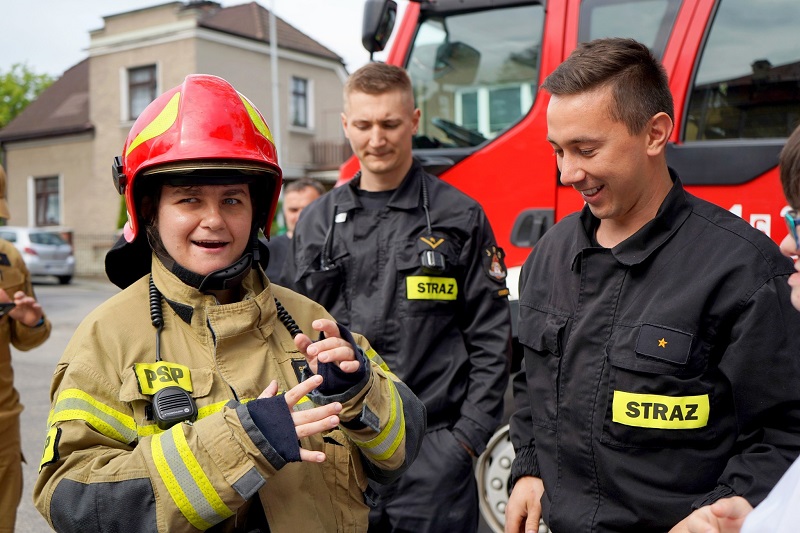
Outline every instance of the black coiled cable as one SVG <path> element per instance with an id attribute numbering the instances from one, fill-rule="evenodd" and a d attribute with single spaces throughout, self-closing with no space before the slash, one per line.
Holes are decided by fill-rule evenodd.
<path id="1" fill-rule="evenodd" d="M 278 317 L 285 326 L 290 333 L 293 338 L 302 333 L 302 331 L 297 325 L 293 318 L 286 309 L 282 305 L 277 298 L 274 299 L 277 309 L 277 313 Z"/>
<path id="2" fill-rule="evenodd" d="M 149 282 L 149 305 L 152 325 L 157 328 L 156 341 L 156 361 L 161 361 L 160 350 L 160 334 L 163 328 L 163 318 L 161 306 L 161 294 L 156 287 L 151 276 Z"/>

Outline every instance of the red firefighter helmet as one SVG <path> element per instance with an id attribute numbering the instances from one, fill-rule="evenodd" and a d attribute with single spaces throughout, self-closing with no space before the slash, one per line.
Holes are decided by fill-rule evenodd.
<path id="1" fill-rule="evenodd" d="M 142 180 L 158 179 L 176 172 L 183 173 L 202 170 L 198 175 L 198 181 L 228 176 L 247 176 L 250 181 L 255 180 L 259 186 L 253 189 L 260 192 L 253 197 L 254 212 L 260 227 L 267 236 L 276 209 L 283 176 L 277 162 L 277 155 L 271 132 L 261 114 L 245 96 L 239 93 L 225 80 L 216 76 L 195 74 L 187 76 L 182 84 L 164 93 L 147 106 L 135 122 L 126 140 L 122 157 L 115 157 L 113 169 L 114 182 L 119 192 L 125 195 L 128 218 L 124 231 L 126 242 L 133 242 L 142 230 L 137 203 L 141 200 L 137 185 L 141 188 Z"/>

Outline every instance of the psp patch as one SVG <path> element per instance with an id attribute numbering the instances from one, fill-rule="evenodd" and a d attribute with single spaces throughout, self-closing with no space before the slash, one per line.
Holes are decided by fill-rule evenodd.
<path id="1" fill-rule="evenodd" d="M 612 420 L 617 423 L 629 426 L 660 429 L 693 429 L 705 427 L 708 423 L 710 409 L 709 394 L 689 396 L 669 396 L 633 393 L 614 390 L 612 409 Z"/>
<path id="2" fill-rule="evenodd" d="M 145 395 L 152 395 L 164 388 L 171 386 L 177 386 L 188 392 L 193 392 L 190 369 L 183 365 L 162 361 L 154 363 L 138 363 L 134 364 L 134 371 L 137 379 L 140 392 Z"/>
<path id="3" fill-rule="evenodd" d="M 61 433 L 61 428 L 53 426 L 47 432 L 42 458 L 39 467 L 39 472 L 41 472 L 42 468 L 48 464 L 54 463 L 59 460 L 58 445 Z"/>
<path id="4" fill-rule="evenodd" d="M 496 246 L 492 246 L 485 249 L 483 253 L 483 264 L 486 275 L 491 279 L 499 283 L 505 282 L 507 275 L 507 270 L 504 261 L 505 254 L 502 248 Z"/>

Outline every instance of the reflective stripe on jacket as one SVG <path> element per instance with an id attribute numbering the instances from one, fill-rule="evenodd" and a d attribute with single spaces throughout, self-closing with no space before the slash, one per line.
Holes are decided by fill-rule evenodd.
<path id="1" fill-rule="evenodd" d="M 368 510 L 363 498 L 368 471 L 377 471 L 390 478 L 406 468 L 406 447 L 414 454 L 423 429 L 407 424 L 424 424 L 420 417 L 405 415 L 418 399 L 374 362 L 366 386 L 345 402 L 340 416 L 343 423 L 358 418 L 365 408 L 376 415 L 379 427 L 350 430 L 343 427 L 299 441 L 302 447 L 326 452 L 325 464 L 286 463 L 259 431 L 243 403 L 256 398 L 274 378 L 284 392 L 299 382 L 295 368 L 306 364 L 285 326 L 279 321 L 273 296 L 277 297 L 303 332 L 312 334 L 311 321 L 330 317 L 321 306 L 279 286 L 268 286 L 264 273 L 252 271 L 243 282 L 244 300 L 223 306 L 181 282 L 153 259 L 153 280 L 163 296 L 164 327 L 161 336 L 162 361 L 186 367 L 199 413 L 195 423 L 179 423 L 162 432 L 153 421 L 150 396 L 143 393 L 133 365 L 155 362 L 156 329 L 151 324 L 146 276 L 93 311 L 78 328 L 57 367 L 52 387 L 50 426 L 41 472 L 34 490 L 35 504 L 55 529 L 61 531 L 117 530 L 144 531 L 249 530 L 247 513 L 252 495 L 258 494 L 271 531 L 366 531 Z M 373 352 L 363 337 L 353 335 L 366 354 Z M 181 372 L 159 376 L 166 381 L 177 376 L 186 384 Z M 306 398 L 295 409 L 313 406 Z"/>

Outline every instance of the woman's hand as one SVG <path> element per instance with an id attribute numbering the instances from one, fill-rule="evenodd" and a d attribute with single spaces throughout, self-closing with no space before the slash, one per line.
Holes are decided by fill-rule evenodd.
<path id="1" fill-rule="evenodd" d="M 294 411 L 294 406 L 305 396 L 322 384 L 323 380 L 321 376 L 315 375 L 293 387 L 284 394 L 285 400 L 292 413 L 292 418 L 295 426 L 298 439 L 325 432 L 339 425 L 339 419 L 337 415 L 342 409 L 341 403 L 337 402 L 300 411 Z M 300 447 L 300 457 L 302 461 L 322 463 L 326 457 L 323 452 L 308 450 Z M 278 391 L 278 382 L 273 380 L 258 398 L 269 398 L 275 396 Z"/>
<path id="2" fill-rule="evenodd" d="M 304 354 L 313 373 L 318 373 L 317 362 L 330 363 L 335 363 L 343 372 L 350 373 L 356 372 L 359 368 L 360 364 L 356 357 L 353 347 L 348 341 L 341 338 L 339 327 L 335 322 L 325 319 L 317 319 L 312 324 L 314 330 L 324 333 L 325 338 L 313 343 L 308 336 L 301 333 L 295 337 L 294 342 L 300 352 Z"/>

